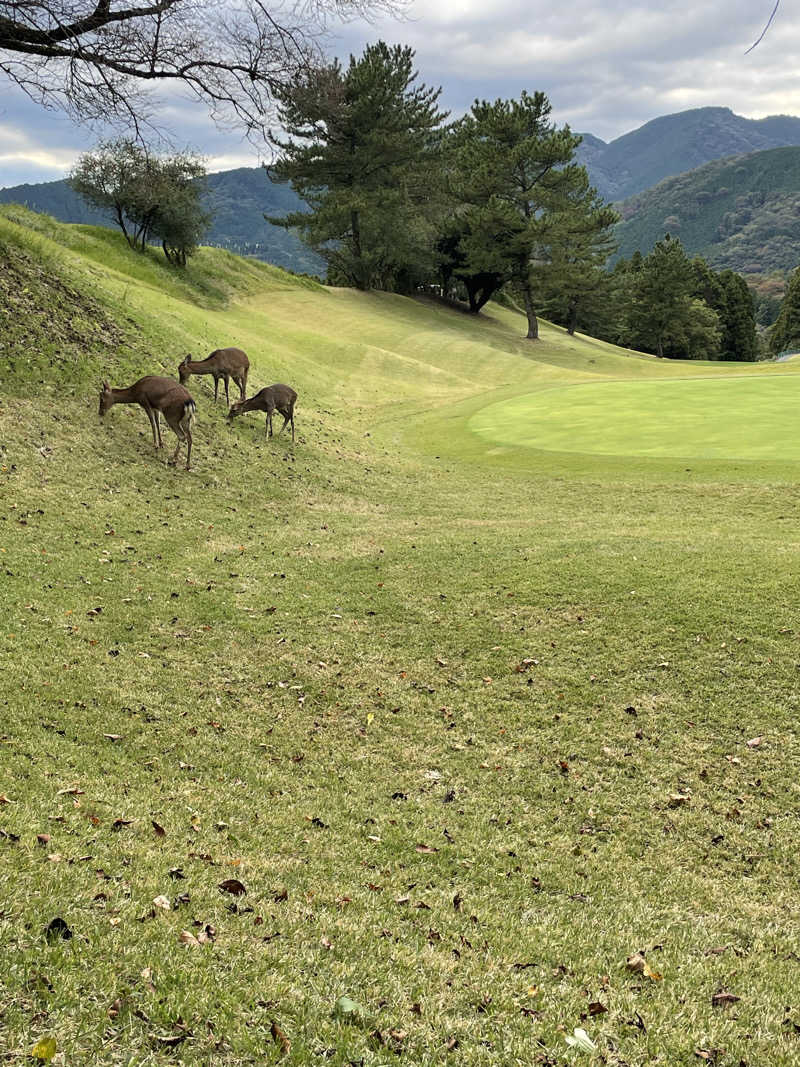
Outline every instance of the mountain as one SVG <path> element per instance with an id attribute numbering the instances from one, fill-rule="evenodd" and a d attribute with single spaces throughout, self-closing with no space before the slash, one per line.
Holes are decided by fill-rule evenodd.
<path id="1" fill-rule="evenodd" d="M 646 254 L 667 232 L 679 237 L 689 254 L 700 254 L 718 269 L 729 268 L 746 274 L 795 269 L 800 261 L 800 147 L 785 147 L 714 161 L 687 173 L 666 179 L 654 187 L 617 205 L 623 218 L 616 228 L 619 256 L 628 257 L 637 249 Z"/>
<path id="2" fill-rule="evenodd" d="M 325 264 L 293 234 L 266 221 L 264 214 L 277 216 L 303 208 L 303 203 L 288 185 L 272 183 L 262 167 L 225 171 L 207 175 L 204 202 L 214 213 L 213 223 L 203 243 L 228 249 L 245 256 L 251 256 L 300 273 L 323 274 Z M 66 180 L 31 185 L 21 185 L 0 190 L 0 203 L 20 203 L 36 211 L 50 214 L 63 222 L 114 225 L 111 215 L 89 207 L 71 188 Z"/>
<path id="3" fill-rule="evenodd" d="M 577 151 L 578 161 L 586 166 L 592 182 L 608 201 L 619 201 L 652 187 L 667 177 L 692 170 L 716 159 L 787 146 L 800 146 L 800 118 L 789 116 L 774 116 L 758 120 L 744 118 L 723 107 L 704 107 L 657 118 L 607 144 L 588 133 Z"/>

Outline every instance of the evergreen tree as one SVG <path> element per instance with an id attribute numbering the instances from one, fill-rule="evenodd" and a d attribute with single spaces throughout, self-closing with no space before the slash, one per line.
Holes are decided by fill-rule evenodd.
<path id="1" fill-rule="evenodd" d="M 580 322 L 585 329 L 605 318 L 610 291 L 610 278 L 604 267 L 615 246 L 611 228 L 619 218 L 616 212 L 602 201 L 595 189 L 589 186 L 588 174 L 583 170 L 577 174 L 573 187 L 567 190 L 560 211 L 559 239 L 551 244 L 549 263 L 540 269 L 541 289 L 545 296 L 547 313 L 566 327 L 569 334 L 573 335 Z"/>
<path id="2" fill-rule="evenodd" d="M 777 319 L 769 334 L 769 349 L 774 357 L 784 351 L 800 351 L 800 267 L 793 272 L 788 284 Z"/>
<path id="3" fill-rule="evenodd" d="M 756 361 L 759 355 L 759 347 L 756 329 L 755 302 L 752 294 L 744 279 L 738 274 L 730 270 L 725 270 L 718 276 L 725 293 L 725 309 L 721 316 L 723 333 L 721 343 L 722 359 L 751 362 Z"/>
<path id="4" fill-rule="evenodd" d="M 552 250 L 564 236 L 565 206 L 569 192 L 583 185 L 585 172 L 571 161 L 579 140 L 567 127 L 559 130 L 550 120 L 551 107 L 545 93 L 522 93 L 520 100 L 475 101 L 469 114 L 454 125 L 450 166 L 451 188 L 457 200 L 466 205 L 465 216 L 467 231 L 459 246 L 465 255 L 464 274 L 475 276 L 486 272 L 507 277 L 523 303 L 528 321 L 527 338 L 538 338 L 538 324 L 535 307 L 537 278 L 535 268 L 551 260 Z"/>
<path id="5" fill-rule="evenodd" d="M 694 296 L 695 278 L 680 240 L 667 234 L 644 259 L 640 270 L 633 273 L 631 301 L 628 311 L 628 327 L 630 342 L 634 347 L 655 353 L 658 357 L 683 358 L 715 358 L 719 347 L 719 318 L 710 308 L 713 318 L 702 311 L 709 306 Z"/>
<path id="6" fill-rule="evenodd" d="M 309 206 L 310 212 L 295 212 L 272 222 L 297 229 L 303 240 L 328 262 L 330 280 L 359 287 L 408 288 L 431 270 L 435 232 L 432 215 L 436 202 L 439 132 L 446 116 L 436 105 L 441 90 L 417 85 L 411 48 L 378 43 L 367 47 L 360 59 L 351 56 L 346 70 L 337 61 L 294 82 L 280 93 L 280 117 L 288 139 L 272 138 L 282 155 L 268 171 L 275 181 L 289 181 Z"/>

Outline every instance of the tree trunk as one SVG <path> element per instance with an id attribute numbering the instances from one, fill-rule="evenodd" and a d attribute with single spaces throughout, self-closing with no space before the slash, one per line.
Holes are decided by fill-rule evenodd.
<path id="1" fill-rule="evenodd" d="M 354 263 L 354 278 L 357 288 L 361 290 L 368 290 L 367 280 L 364 276 L 363 271 L 363 265 L 359 215 L 357 211 L 353 210 L 351 216 L 352 243 Z"/>
<path id="2" fill-rule="evenodd" d="M 568 320 L 567 333 L 573 337 L 577 326 L 577 306 L 571 304 L 568 310 Z"/>
<path id="3" fill-rule="evenodd" d="M 537 317 L 534 308 L 531 287 L 528 282 L 524 282 L 521 288 L 524 301 L 524 305 L 528 324 L 528 331 L 525 339 L 538 340 L 539 336 Z"/>

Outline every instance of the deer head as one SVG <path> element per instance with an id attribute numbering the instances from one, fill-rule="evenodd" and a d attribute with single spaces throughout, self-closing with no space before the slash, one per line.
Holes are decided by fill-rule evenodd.
<path id="1" fill-rule="evenodd" d="M 191 360 L 191 354 L 187 354 L 179 365 L 179 379 L 182 384 L 184 384 L 190 375 L 188 367 Z"/>

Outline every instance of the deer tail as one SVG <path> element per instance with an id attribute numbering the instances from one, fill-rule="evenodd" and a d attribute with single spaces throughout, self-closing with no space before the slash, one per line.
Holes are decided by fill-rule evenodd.
<path id="1" fill-rule="evenodd" d="M 196 413 L 196 402 L 191 398 L 185 401 L 183 409 L 183 415 L 180 421 L 181 428 L 191 430 L 192 426 L 195 421 Z"/>

